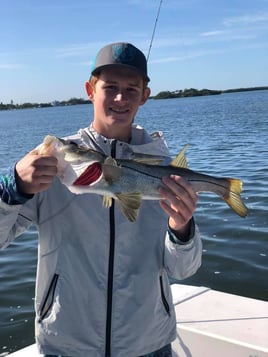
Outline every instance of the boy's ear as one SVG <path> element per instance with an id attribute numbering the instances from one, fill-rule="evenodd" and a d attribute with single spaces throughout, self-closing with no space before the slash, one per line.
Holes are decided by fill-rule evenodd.
<path id="1" fill-rule="evenodd" d="M 94 91 L 91 83 L 89 80 L 85 82 L 85 86 L 86 92 L 90 100 L 93 100 L 93 93 Z"/>
<path id="2" fill-rule="evenodd" d="M 140 105 L 146 104 L 145 103 L 149 97 L 151 92 L 150 88 L 148 87 L 147 86 L 144 90 L 143 97 Z"/>

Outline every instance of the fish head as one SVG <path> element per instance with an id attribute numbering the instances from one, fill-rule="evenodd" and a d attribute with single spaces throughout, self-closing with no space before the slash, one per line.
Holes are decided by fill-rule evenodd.
<path id="1" fill-rule="evenodd" d="M 39 154 L 50 155 L 54 156 L 58 159 L 63 159 L 67 162 L 74 164 L 85 162 L 89 165 L 95 162 L 99 162 L 101 163 L 105 161 L 105 156 L 99 152 L 89 148 L 85 147 L 79 145 L 73 141 L 59 138 L 51 135 L 47 135 L 44 139 L 42 144 L 38 148 Z"/>
<path id="2" fill-rule="evenodd" d="M 84 147 L 70 140 L 58 139 L 59 143 L 58 146 L 58 150 L 63 153 L 65 154 L 65 159 L 67 162 L 74 163 L 80 163 L 84 162 L 90 165 L 96 162 L 102 163 L 105 159 L 105 155 L 99 152 L 87 147 Z"/>
<path id="3" fill-rule="evenodd" d="M 89 186 L 102 177 L 102 163 L 105 159 L 104 155 L 94 150 L 78 145 L 77 143 L 67 139 L 62 139 L 48 134 L 44 139 L 43 142 L 37 149 L 40 155 L 48 155 L 56 157 L 58 161 L 57 166 L 58 171 L 57 175 L 66 186 Z"/>

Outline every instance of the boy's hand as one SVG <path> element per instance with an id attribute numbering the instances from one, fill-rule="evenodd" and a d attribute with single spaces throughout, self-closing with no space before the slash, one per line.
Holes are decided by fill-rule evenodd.
<path id="1" fill-rule="evenodd" d="M 57 160 L 55 157 L 43 155 L 39 155 L 37 151 L 34 150 L 30 152 L 17 163 L 15 167 L 16 182 L 18 189 L 21 193 L 28 194 L 32 194 L 46 190 L 50 185 L 54 177 L 57 173 Z"/>
<path id="2" fill-rule="evenodd" d="M 163 201 L 160 201 L 160 205 L 169 216 L 169 224 L 170 228 L 178 234 L 178 236 L 187 238 L 189 233 L 189 222 L 191 219 L 196 208 L 198 200 L 198 196 L 197 195 L 190 184 L 180 176 L 173 175 L 169 177 L 164 177 L 162 180 L 166 187 L 158 189 L 163 197 Z"/>

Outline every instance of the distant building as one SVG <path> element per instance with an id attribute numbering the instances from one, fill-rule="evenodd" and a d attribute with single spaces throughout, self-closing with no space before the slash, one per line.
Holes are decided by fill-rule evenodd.
<path id="1" fill-rule="evenodd" d="M 55 100 L 56 101 L 51 102 L 51 105 L 54 106 L 59 106 L 60 104 L 60 102 Z"/>

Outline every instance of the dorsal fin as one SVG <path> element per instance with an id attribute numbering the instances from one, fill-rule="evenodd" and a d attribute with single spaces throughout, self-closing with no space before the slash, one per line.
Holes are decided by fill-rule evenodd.
<path id="1" fill-rule="evenodd" d="M 184 155 L 189 145 L 190 144 L 186 144 L 182 149 L 172 161 L 170 164 L 171 166 L 184 168 L 188 168 L 188 166 L 186 158 Z"/>

